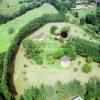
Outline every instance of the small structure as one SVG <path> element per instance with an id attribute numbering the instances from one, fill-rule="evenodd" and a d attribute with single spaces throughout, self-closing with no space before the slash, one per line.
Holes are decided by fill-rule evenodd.
<path id="1" fill-rule="evenodd" d="M 65 55 L 60 59 L 61 63 L 61 67 L 64 68 L 68 68 L 70 64 L 70 60 L 68 56 Z"/>
<path id="2" fill-rule="evenodd" d="M 96 3 L 97 7 L 100 7 L 100 0 L 96 0 Z"/>
<path id="3" fill-rule="evenodd" d="M 77 96 L 72 99 L 73 100 L 83 100 L 83 98 L 79 96 Z"/>
<path id="4" fill-rule="evenodd" d="M 44 33 L 41 33 L 36 35 L 32 38 L 35 40 L 41 41 L 48 35 Z"/>

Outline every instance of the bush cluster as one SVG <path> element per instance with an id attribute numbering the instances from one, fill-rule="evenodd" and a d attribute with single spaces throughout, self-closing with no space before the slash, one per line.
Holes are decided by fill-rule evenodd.
<path id="1" fill-rule="evenodd" d="M 85 73 L 88 73 L 92 71 L 92 66 L 88 63 L 87 63 L 82 67 L 82 71 Z"/>

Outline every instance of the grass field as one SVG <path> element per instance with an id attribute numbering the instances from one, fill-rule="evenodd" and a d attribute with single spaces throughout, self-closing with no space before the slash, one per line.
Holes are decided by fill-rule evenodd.
<path id="1" fill-rule="evenodd" d="M 15 19 L 7 23 L 0 26 L 0 53 L 6 51 L 7 51 L 8 47 L 9 47 L 11 42 L 17 33 L 18 33 L 19 29 L 32 20 L 34 20 L 34 19 L 39 17 L 43 15 L 43 14 L 56 13 L 57 13 L 57 11 L 53 6 L 46 3 L 47 4 L 45 4 L 40 7 L 33 10 L 29 11 L 23 15 L 19 17 L 18 17 Z M 12 34 L 8 34 L 8 29 L 10 28 L 14 28 L 15 32 Z"/>
<path id="2" fill-rule="evenodd" d="M 88 14 L 95 14 L 96 10 L 96 7 L 92 7 L 94 8 L 90 8 L 82 9 L 78 11 L 79 15 L 79 17 L 84 17 Z"/>
<path id="3" fill-rule="evenodd" d="M 11 14 L 19 10 L 19 8 L 24 4 L 20 4 L 19 1 L 20 0 L 0 0 L 0 13 L 3 14 Z M 9 6 L 9 7 L 8 8 L 8 6 Z"/>
<path id="4" fill-rule="evenodd" d="M 66 83 L 74 79 L 80 80 L 82 83 L 87 82 L 90 77 L 97 76 L 99 79 L 99 73 L 100 69 L 96 66 L 98 66 L 98 64 L 94 62 L 90 64 L 93 68 L 91 73 L 86 74 L 81 71 L 82 66 L 86 63 L 85 60 L 85 58 L 78 56 L 77 57 L 73 62 L 72 60 L 70 66 L 66 69 L 61 68 L 60 64 L 55 63 L 57 64 L 52 65 L 45 63 L 42 66 L 38 65 L 32 61 L 28 59 L 24 56 L 24 50 L 21 43 L 21 46 L 19 50 L 15 60 L 15 64 L 14 69 L 15 67 L 14 74 L 14 81 L 16 89 L 18 93 L 18 95 L 23 93 L 24 89 L 28 88 L 33 85 L 36 86 L 38 86 L 43 83 L 44 84 L 49 85 L 53 85 L 55 84 L 57 80 L 59 80 L 65 83 Z M 65 23 L 64 22 L 60 23 L 50 23 L 45 25 L 36 31 L 27 38 L 29 39 L 33 39 L 33 36 L 42 32 L 48 34 L 50 34 L 49 30 L 51 26 L 56 25 L 57 25 L 60 30 L 63 26 L 69 26 L 71 27 L 70 34 L 69 36 L 73 37 L 74 36 L 78 36 L 80 38 L 85 39 L 92 42 L 99 42 L 94 39 L 92 40 L 88 39 L 91 37 L 87 34 L 84 38 L 84 34 L 86 34 L 86 32 L 80 28 L 75 25 L 69 23 Z M 51 47 L 49 48 L 46 48 L 47 53 L 48 53 L 52 52 L 50 48 L 52 47 L 52 49 L 56 49 L 59 48 L 60 43 L 56 41 L 56 44 L 55 42 L 50 40 L 51 39 L 47 39 L 47 45 L 49 45 L 49 42 Z M 81 64 L 79 65 L 78 63 L 80 60 Z M 27 65 L 27 67 L 23 66 L 26 65 Z M 73 70 L 76 69 L 77 69 L 77 71 Z M 25 84 L 22 84 L 23 83 Z"/>

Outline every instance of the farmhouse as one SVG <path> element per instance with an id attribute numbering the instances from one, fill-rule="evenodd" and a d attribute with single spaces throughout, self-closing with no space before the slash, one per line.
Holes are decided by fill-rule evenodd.
<path id="1" fill-rule="evenodd" d="M 62 68 L 66 68 L 69 67 L 70 63 L 70 60 L 68 56 L 64 55 L 65 56 L 61 57 L 60 62 L 61 60 L 61 66 Z"/>

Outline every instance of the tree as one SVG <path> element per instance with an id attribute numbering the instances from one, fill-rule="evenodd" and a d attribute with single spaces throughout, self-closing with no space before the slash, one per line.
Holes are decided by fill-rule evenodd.
<path id="1" fill-rule="evenodd" d="M 27 9 L 25 5 L 22 5 L 20 8 L 18 13 L 20 14 L 18 15 L 21 15 L 25 13 Z"/>
<path id="2" fill-rule="evenodd" d="M 66 38 L 68 35 L 69 30 L 70 32 L 70 27 L 68 26 L 69 27 L 64 26 L 63 28 L 62 26 L 61 32 L 61 36 L 64 38 Z"/>
<path id="3" fill-rule="evenodd" d="M 54 25 L 54 27 L 53 25 L 50 29 L 50 32 L 51 34 L 55 34 L 55 32 L 58 28 L 58 27 Z"/>
<path id="4" fill-rule="evenodd" d="M 64 55 L 64 53 L 63 48 L 60 48 L 59 50 L 58 48 L 54 54 L 54 58 L 59 59 Z"/>
<path id="5" fill-rule="evenodd" d="M 85 22 L 85 20 L 82 16 L 80 19 L 80 25 L 83 25 Z"/>
<path id="6" fill-rule="evenodd" d="M 86 14 L 85 21 L 88 25 L 89 24 L 96 24 L 96 16 L 92 14 L 88 14 L 87 16 Z"/>
<path id="7" fill-rule="evenodd" d="M 73 12 L 73 14 L 77 19 L 79 15 L 78 12 Z"/>
<path id="8" fill-rule="evenodd" d="M 85 84 L 86 90 L 84 96 L 84 100 L 99 100 L 100 98 L 100 87 L 99 89 L 100 85 L 100 80 L 99 80 L 95 77 L 93 78 L 92 78 L 88 81 L 89 82 Z"/>
<path id="9" fill-rule="evenodd" d="M 37 64 L 42 64 L 43 62 L 43 60 L 41 56 L 41 53 L 43 50 L 41 46 L 43 44 L 41 44 L 37 42 L 35 42 L 31 40 L 25 40 L 23 43 L 23 47 L 25 48 L 25 52 L 27 57 L 35 60 Z"/>
<path id="10" fill-rule="evenodd" d="M 64 47 L 64 54 L 65 54 L 70 57 L 71 60 L 75 60 L 77 53 L 76 52 L 76 48 L 70 43 L 66 43 Z"/>
<path id="11" fill-rule="evenodd" d="M 88 63 L 87 63 L 82 67 L 82 71 L 86 73 L 88 73 L 92 71 L 92 66 Z"/>

